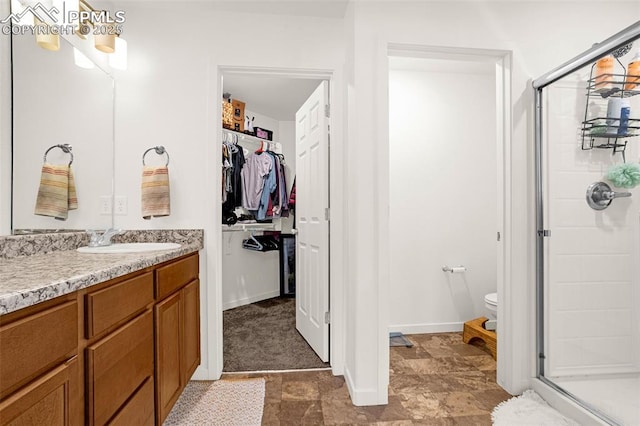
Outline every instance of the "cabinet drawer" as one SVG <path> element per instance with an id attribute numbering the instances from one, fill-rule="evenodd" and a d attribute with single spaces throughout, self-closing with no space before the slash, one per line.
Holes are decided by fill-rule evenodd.
<path id="1" fill-rule="evenodd" d="M 70 301 L 26 317 L 11 323 L 0 326 L 0 390 L 0 399 L 4 397 L 26 383 L 77 353 L 78 339 L 78 309 L 76 301 Z"/>
<path id="2" fill-rule="evenodd" d="M 72 399 L 76 398 L 77 386 L 77 358 L 73 358 L 71 361 L 59 366 L 11 396 L 0 404 L 0 425 L 22 426 L 41 425 L 74 425 L 77 421 L 76 415 L 73 411 Z"/>
<path id="3" fill-rule="evenodd" d="M 97 335 L 140 312 L 153 302 L 153 275 L 151 271 L 142 275 L 132 278 L 95 292 L 86 295 L 87 324 L 86 337 L 90 338 Z"/>
<path id="4" fill-rule="evenodd" d="M 108 425 L 115 426 L 129 426 L 134 425 L 139 426 L 146 425 L 150 426 L 154 425 L 154 385 L 153 378 L 149 377 L 144 383 L 136 392 L 133 396 L 112 420 Z"/>
<path id="5" fill-rule="evenodd" d="M 157 299 L 161 299 L 178 289 L 184 286 L 198 277 L 199 264 L 198 255 L 196 254 L 156 269 L 156 295 Z"/>
<path id="6" fill-rule="evenodd" d="M 87 383 L 89 423 L 102 425 L 106 423 L 123 405 L 146 379 L 153 376 L 153 327 L 152 314 L 149 310 L 95 344 L 87 347 Z"/>

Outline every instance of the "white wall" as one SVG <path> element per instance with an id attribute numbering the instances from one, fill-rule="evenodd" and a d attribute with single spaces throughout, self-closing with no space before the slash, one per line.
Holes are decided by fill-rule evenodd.
<path id="1" fill-rule="evenodd" d="M 507 227 L 504 232 L 509 274 L 498 300 L 504 308 L 499 315 L 499 322 L 509 321 L 510 329 L 498 349 L 498 382 L 510 392 L 517 393 L 525 389 L 535 372 L 534 333 L 534 237 L 533 100 L 530 80 L 569 59 L 634 22 L 640 12 L 638 2 L 436 2 L 359 2 L 351 5 L 348 15 L 355 21 L 347 26 L 349 31 L 348 52 L 353 52 L 353 67 L 347 70 L 349 119 L 347 159 L 358 159 L 358 167 L 349 169 L 347 176 L 349 207 L 347 257 L 349 266 L 346 311 L 348 315 L 346 340 L 355 342 L 352 353 L 347 355 L 345 374 L 349 388 L 370 403 L 385 402 L 388 377 L 388 297 L 393 288 L 389 268 L 389 224 L 387 215 L 389 174 L 388 162 L 387 55 L 388 43 L 406 43 L 422 45 L 505 50 L 512 52 L 511 125 L 508 132 L 512 142 L 508 148 L 505 169 L 511 171 L 507 184 Z M 599 16 L 597 25 L 583 25 L 595 15 Z M 617 12 L 622 9 L 629 11 L 622 16 Z"/>
<path id="2" fill-rule="evenodd" d="M 124 1 L 115 5 L 126 10 L 125 37 L 129 44 L 129 70 L 117 73 L 116 130 L 116 194 L 126 196 L 129 201 L 129 215 L 115 217 L 116 226 L 129 229 L 164 228 L 205 228 L 205 249 L 201 252 L 202 348 L 203 362 L 197 373 L 198 378 L 217 378 L 222 370 L 222 289 L 215 284 L 222 281 L 221 252 L 223 241 L 219 231 L 221 220 L 219 202 L 220 174 L 220 88 L 221 66 L 252 66 L 268 68 L 298 68 L 335 71 L 336 86 L 341 88 L 340 75 L 344 55 L 341 31 L 334 31 L 342 25 L 342 19 L 268 15 L 228 12 L 216 7 L 216 2 L 156 2 L 150 8 L 149 3 Z M 172 204 L 172 216 L 144 221 L 138 211 L 140 172 L 140 156 L 149 146 L 164 145 L 171 155 L 170 173 Z M 189 10 L 189 24 L 182 29 L 167 31 L 185 10 Z M 340 111 L 340 99 L 337 95 L 335 99 Z"/>
<path id="3" fill-rule="evenodd" d="M 479 64 L 430 59 L 433 70 L 392 69 L 389 73 L 390 246 L 392 287 L 389 293 L 390 332 L 417 333 L 461 331 L 464 322 L 485 315 L 484 295 L 497 290 L 496 275 L 497 167 L 495 63 Z M 442 272 L 442 265 L 456 266 L 464 265 L 468 270 L 460 275 Z M 427 60 L 413 59 L 414 69 Z"/>
<path id="4" fill-rule="evenodd" d="M 223 245 L 222 271 L 223 283 L 222 295 L 223 299 L 223 309 L 228 309 L 279 296 L 280 292 L 279 271 L 279 251 L 261 252 L 242 249 L 242 241 L 250 236 L 250 232 L 234 232 L 224 232 L 222 237 Z"/>
<path id="5" fill-rule="evenodd" d="M 612 155 L 611 150 L 581 150 L 578 130 L 584 118 L 587 71 L 583 70 L 552 85 L 544 91 L 545 147 L 546 179 L 545 184 L 546 228 L 552 231 L 546 242 L 547 253 L 545 298 L 546 310 L 546 376 L 550 378 L 638 372 L 640 368 L 640 303 L 640 233 L 638 189 L 616 188 L 609 182 L 614 190 L 631 192 L 633 197 L 617 199 L 605 210 L 597 211 L 590 208 L 584 199 L 586 188 L 592 183 L 606 180 L 605 175 L 610 166 L 622 163 L 621 154 Z M 627 162 L 637 162 L 639 150 L 634 137 L 628 139 Z M 631 118 L 640 118 L 640 98 L 631 99 Z M 591 98 L 592 109 L 598 103 L 604 106 L 602 112 L 594 116 L 606 117 L 606 101 L 600 102 Z M 626 64 L 633 54 L 620 59 Z"/>

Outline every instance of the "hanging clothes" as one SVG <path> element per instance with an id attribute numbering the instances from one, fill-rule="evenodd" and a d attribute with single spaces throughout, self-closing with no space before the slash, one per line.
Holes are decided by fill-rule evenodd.
<path id="1" fill-rule="evenodd" d="M 274 155 L 268 152 L 261 154 L 268 157 L 269 157 L 271 162 L 271 168 L 264 183 L 259 206 L 256 218 L 258 220 L 264 220 L 267 216 L 267 211 L 271 202 L 271 195 L 276 191 L 278 182 L 277 173 L 278 166 Z"/>
<path id="2" fill-rule="evenodd" d="M 251 210 L 257 211 L 260 207 L 265 182 L 269 175 L 273 166 L 273 161 L 271 156 L 265 153 L 255 153 L 250 155 L 246 158 L 246 162 L 242 170 L 242 207 Z"/>
<path id="3" fill-rule="evenodd" d="M 242 180 L 241 176 L 243 167 L 246 161 L 243 148 L 239 145 L 235 145 L 235 151 L 231 155 L 231 172 L 226 175 L 227 182 L 226 186 L 226 199 L 224 199 L 222 209 L 223 213 L 228 212 L 233 212 L 238 207 L 242 206 L 242 195 L 243 191 L 242 184 Z"/>
<path id="4" fill-rule="evenodd" d="M 293 210 L 295 208 L 296 196 L 296 180 L 294 177 L 294 180 L 289 199 L 288 204 L 289 209 Z"/>

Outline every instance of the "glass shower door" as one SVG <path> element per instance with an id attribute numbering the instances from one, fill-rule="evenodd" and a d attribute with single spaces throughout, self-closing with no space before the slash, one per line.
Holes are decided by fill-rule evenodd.
<path id="1" fill-rule="evenodd" d="M 638 163 L 640 136 L 635 136 L 639 131 L 632 126 L 620 132 L 620 121 L 607 121 L 612 103 L 618 102 L 622 91 L 623 99 L 630 102 L 631 117 L 640 118 L 640 90 L 612 90 L 624 76 L 611 76 L 611 85 L 594 90 L 594 67 L 591 63 L 540 89 L 542 130 L 541 139 L 539 210 L 542 214 L 544 236 L 542 240 L 542 287 L 539 291 L 539 312 L 542 316 L 539 339 L 540 353 L 540 376 L 609 422 L 615 424 L 640 425 L 640 187 L 628 189 L 617 186 L 606 177 L 609 170 L 624 163 Z M 605 190 L 587 197 L 588 187 L 597 182 L 607 183 L 611 191 Z M 625 66 L 636 52 L 632 51 L 618 58 Z M 606 207 L 598 211 L 588 204 L 587 198 L 596 199 L 595 208 Z M 616 72 L 622 75 L 626 71 L 621 68 Z M 628 191 L 632 196 L 619 197 Z M 608 200 L 614 192 L 618 197 Z"/>

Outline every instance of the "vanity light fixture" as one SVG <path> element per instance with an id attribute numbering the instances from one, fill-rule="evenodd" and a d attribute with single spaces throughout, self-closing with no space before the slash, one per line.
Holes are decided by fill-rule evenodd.
<path id="1" fill-rule="evenodd" d="M 99 51 L 109 55 L 108 60 L 111 68 L 123 70 L 127 68 L 127 42 L 120 37 L 120 27 L 113 20 L 108 12 L 94 9 L 86 0 L 39 0 L 44 7 L 51 7 L 58 11 L 58 19 L 53 18 L 53 23 L 49 24 L 39 20 L 34 16 L 36 26 L 41 26 L 41 30 L 36 32 L 36 41 L 39 46 L 45 49 L 55 51 L 60 49 L 60 35 L 51 30 L 51 26 L 58 23 L 73 27 L 73 32 L 82 39 L 88 39 L 92 41 L 95 48 Z M 90 59 L 77 49 L 74 52 L 74 60 L 77 65 L 84 68 L 89 68 Z M 25 6 L 18 0 L 12 0 L 12 9 L 23 10 Z"/>
<path id="2" fill-rule="evenodd" d="M 116 49 L 116 40 L 115 29 L 114 24 L 110 23 L 100 23 L 98 22 L 94 24 L 95 31 L 94 36 L 94 44 L 96 49 L 102 52 L 109 54 L 113 54 Z"/>
<path id="3" fill-rule="evenodd" d="M 49 25 L 41 21 L 36 17 L 34 15 L 34 20 L 36 43 L 41 47 L 46 50 L 53 51 L 58 51 L 60 48 L 60 38 L 59 34 L 54 34 Z"/>

